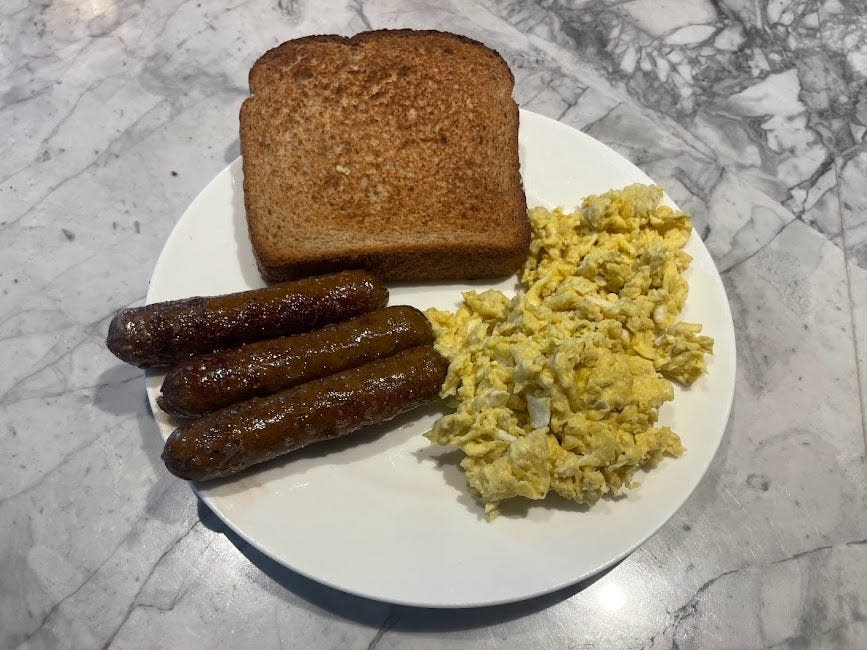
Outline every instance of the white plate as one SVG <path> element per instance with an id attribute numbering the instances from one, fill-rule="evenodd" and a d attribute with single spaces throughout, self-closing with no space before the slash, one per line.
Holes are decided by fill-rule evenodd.
<path id="1" fill-rule="evenodd" d="M 662 526 L 686 500 L 704 474 L 724 434 L 732 400 L 735 374 L 735 341 L 730 311 L 722 282 L 703 243 L 694 233 L 685 248 L 695 259 L 687 275 L 691 292 L 682 318 L 701 323 L 716 343 L 708 374 L 662 409 L 661 420 L 679 433 L 687 450 L 680 459 L 665 459 L 656 470 L 640 475 L 641 486 L 620 500 L 603 500 L 586 512 L 558 498 L 510 511 L 488 524 L 482 517 L 482 508 L 469 495 L 454 452 L 431 446 L 423 435 L 438 416 L 436 409 L 413 413 L 383 427 L 312 447 L 218 485 L 194 486 L 203 500 L 238 534 L 269 557 L 308 577 L 344 591 L 388 602 L 435 607 L 462 607 L 503 603 L 550 592 L 590 576 L 627 555 Z M 237 159 L 217 176 L 190 205 L 171 234 L 153 272 L 147 302 L 230 292 L 263 286 L 248 241 L 243 203 L 241 160 Z M 529 204 L 575 206 L 583 196 L 651 179 L 625 159 L 599 142 L 559 122 L 521 110 L 520 147 L 524 182 Z M 390 304 L 454 308 L 466 284 L 392 287 Z M 172 432 L 172 423 L 154 404 L 163 375 L 149 374 L 147 384 L 152 407 L 164 438 Z M 509 289 L 512 279 L 495 286 Z"/>

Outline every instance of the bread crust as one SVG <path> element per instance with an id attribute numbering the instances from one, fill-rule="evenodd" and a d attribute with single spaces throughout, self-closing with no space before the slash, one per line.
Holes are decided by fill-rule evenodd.
<path id="1" fill-rule="evenodd" d="M 455 280 L 506 276 L 519 269 L 528 252 L 530 229 L 518 158 L 518 106 L 511 97 L 515 78 L 498 52 L 466 37 L 432 30 L 418 31 L 405 29 L 363 32 L 352 37 L 317 35 L 289 41 L 266 52 L 249 70 L 251 96 L 243 102 L 240 115 L 245 201 L 250 239 L 262 278 L 271 282 L 348 268 L 364 268 L 389 281 Z M 369 117 L 369 123 L 354 124 L 356 129 L 366 129 L 363 142 L 340 121 L 336 102 L 359 102 L 350 118 Z M 416 111 L 441 111 L 405 129 L 396 114 L 413 116 Z M 471 79 L 450 79 L 450 63 L 477 76 Z M 367 177 L 384 184 L 384 200 L 366 187 Z M 390 96 L 391 104 L 368 109 L 366 102 L 377 100 L 377 92 Z M 314 66 L 330 66 L 337 68 L 326 83 Z M 366 47 L 381 47 L 380 60 L 370 60 Z M 345 145 L 353 150 L 334 158 L 327 146 L 339 149 Z M 397 75 L 406 75 L 405 85 L 393 85 Z M 430 48 L 425 57 L 416 55 L 414 48 Z M 310 108 L 313 103 L 327 113 L 324 117 Z M 399 91 L 409 88 L 411 97 L 405 101 Z M 440 88 L 444 96 L 424 100 Z M 393 143 L 373 143 L 381 135 Z M 379 178 L 374 173 L 391 165 Z"/>

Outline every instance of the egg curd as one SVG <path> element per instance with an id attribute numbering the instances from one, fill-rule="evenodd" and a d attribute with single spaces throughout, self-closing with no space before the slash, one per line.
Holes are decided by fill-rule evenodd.
<path id="1" fill-rule="evenodd" d="M 682 248 L 691 234 L 691 217 L 660 204 L 664 191 L 655 186 L 633 185 L 586 199 L 575 213 L 534 207 L 529 214 L 532 227 L 531 251 L 520 276 L 522 288 L 511 300 L 499 291 L 465 292 L 463 305 L 454 313 L 432 309 L 426 313 L 433 324 L 437 350 L 451 362 L 441 395 L 452 399 L 457 411 L 441 418 L 427 435 L 433 443 L 461 448 L 467 456 L 460 462 L 472 489 L 485 504 L 486 517 L 495 518 L 501 501 L 515 497 L 542 500 L 550 490 L 579 503 L 593 504 L 604 494 L 614 495 L 637 484 L 631 480 L 637 468 L 656 465 L 665 453 L 677 457 L 684 451 L 677 433 L 657 423 L 660 406 L 674 397 L 672 380 L 688 386 L 706 371 L 705 355 L 712 353 L 713 339 L 699 334 L 702 326 L 678 321 L 689 287 L 682 275 L 692 260 Z"/>

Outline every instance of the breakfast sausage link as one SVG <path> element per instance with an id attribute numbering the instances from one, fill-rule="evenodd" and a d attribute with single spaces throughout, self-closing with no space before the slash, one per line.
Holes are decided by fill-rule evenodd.
<path id="1" fill-rule="evenodd" d="M 303 334 L 256 342 L 240 347 L 191 358 L 181 362 L 166 374 L 157 402 L 164 411 L 182 417 L 194 417 L 254 397 L 266 395 L 378 359 L 411 347 L 432 344 L 434 339 L 430 323 L 419 310 L 406 306 L 394 306 Z"/>
<path id="2" fill-rule="evenodd" d="M 228 476 L 253 465 L 267 461 L 313 443 L 345 435 L 366 426 L 383 422 L 436 398 L 446 375 L 448 362 L 429 345 L 409 349 L 387 358 L 317 380 L 262 398 L 256 398 L 213 412 L 174 431 L 166 442 L 162 456 L 168 470 L 180 478 L 199 481 Z"/>
<path id="3" fill-rule="evenodd" d="M 143 368 L 170 365 L 185 357 L 253 341 L 306 331 L 384 307 L 388 299 L 387 289 L 374 276 L 362 271 L 349 271 L 278 284 L 262 289 L 211 297 L 197 297 L 120 310 L 111 323 L 106 342 L 109 349 L 120 359 Z"/>

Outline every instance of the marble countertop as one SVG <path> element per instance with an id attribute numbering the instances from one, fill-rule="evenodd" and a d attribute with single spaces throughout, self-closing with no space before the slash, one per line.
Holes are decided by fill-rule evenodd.
<path id="1" fill-rule="evenodd" d="M 750 648 L 862 647 L 867 636 L 867 473 L 865 469 L 865 355 L 867 351 L 867 82 L 867 20 L 858 1 L 635 0 L 631 2 L 383 1 L 234 0 L 141 2 L 129 0 L 5 1 L 0 8 L 0 320 L 0 648 L 228 647 Z M 499 50 L 514 70 L 519 105 L 579 128 L 620 152 L 655 178 L 694 219 L 722 274 L 733 312 L 738 346 L 738 377 L 733 411 L 723 443 L 699 488 L 661 531 L 601 578 L 535 600 L 485 609 L 442 611 L 392 606 L 342 594 L 282 568 L 235 536 L 159 463 L 160 440 L 145 398 L 141 371 L 121 364 L 103 347 L 108 321 L 118 307 L 142 303 L 158 253 L 178 217 L 200 189 L 238 153 L 237 116 L 251 62 L 269 47 L 295 36 L 401 26 L 447 30 L 469 35 Z"/>

